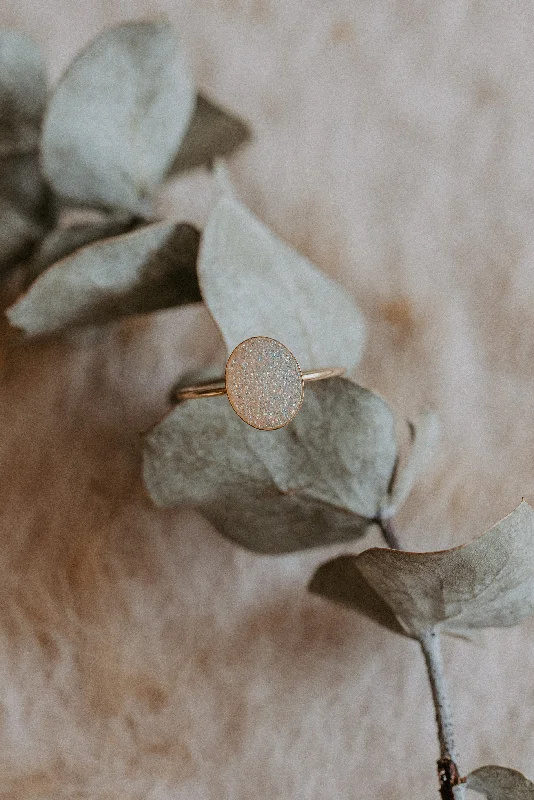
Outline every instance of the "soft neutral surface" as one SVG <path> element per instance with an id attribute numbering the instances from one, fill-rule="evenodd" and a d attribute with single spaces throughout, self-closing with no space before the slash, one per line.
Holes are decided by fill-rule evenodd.
<path id="1" fill-rule="evenodd" d="M 139 476 L 139 434 L 159 418 L 171 382 L 217 347 L 214 330 L 200 308 L 139 319 L 77 341 L 28 347 L 6 356 L 1 399 L 2 438 L 0 601 L 1 799 L 96 798 L 131 800 L 386 800 L 437 797 L 434 761 L 438 753 L 429 693 L 417 646 L 304 592 L 308 577 L 325 557 L 366 545 L 280 558 L 257 557 L 235 549 L 192 512 L 154 510 L 142 492 Z M 470 539 L 525 499 L 534 501 L 534 330 L 534 6 L 528 2 L 457 0 L 277 0 L 57 1 L 3 0 L 0 22 L 27 30 L 43 45 L 54 80 L 78 48 L 106 25 L 152 12 L 168 12 L 190 48 L 197 81 L 206 92 L 250 120 L 257 139 L 231 165 L 240 197 L 273 228 L 351 290 L 370 321 L 370 339 L 358 380 L 386 395 L 403 415 L 434 403 L 445 427 L 441 455 L 402 513 L 398 524 L 405 544 L 426 550 Z M 494 761 L 531 773 L 534 760 L 534 620 L 518 628 L 487 634 L 485 643 L 446 642 L 446 664 L 453 691 L 462 769 Z M 211 180 L 200 172 L 176 184 L 161 205 L 202 223 L 212 197 Z"/>

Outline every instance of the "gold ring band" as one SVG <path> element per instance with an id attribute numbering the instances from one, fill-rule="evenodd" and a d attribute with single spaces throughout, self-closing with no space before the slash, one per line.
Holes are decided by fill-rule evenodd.
<path id="1" fill-rule="evenodd" d="M 275 430 L 288 424 L 298 412 L 303 401 L 305 383 L 344 375 L 345 369 L 340 367 L 323 368 L 303 372 L 291 351 L 281 343 L 269 337 L 259 336 L 242 341 L 230 354 L 226 366 L 225 377 L 212 382 L 177 388 L 174 393 L 174 398 L 178 403 L 187 400 L 226 395 L 233 409 L 244 422 L 259 430 Z"/>
<path id="2" fill-rule="evenodd" d="M 174 394 L 174 398 L 178 403 L 184 400 L 227 395 L 226 380 L 222 378 L 211 383 L 202 384 L 178 388 Z M 311 371 L 302 372 L 302 381 L 309 382 L 341 376 L 346 372 L 345 368 L 339 368 L 324 368 Z"/>

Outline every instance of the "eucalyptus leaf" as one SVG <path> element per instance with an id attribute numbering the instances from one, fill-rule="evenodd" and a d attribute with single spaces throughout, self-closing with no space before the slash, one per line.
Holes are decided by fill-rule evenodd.
<path id="1" fill-rule="evenodd" d="M 306 259 L 280 241 L 234 197 L 225 192 L 214 207 L 204 231 L 199 259 L 199 278 L 204 299 L 221 332 L 229 351 L 246 338 L 260 335 L 277 339 L 290 349 L 304 370 L 328 366 L 342 366 L 351 369 L 360 361 L 365 335 L 364 324 L 360 313 L 346 292 L 332 280 L 320 272 Z"/>
<path id="2" fill-rule="evenodd" d="M 395 615 L 405 634 L 418 639 L 429 629 L 435 627 L 444 632 L 459 634 L 478 628 L 511 626 L 518 623 L 534 611 L 534 511 L 524 500 L 515 510 L 481 536 L 468 544 L 448 550 L 426 553 L 415 553 L 375 548 L 366 551 L 357 556 L 344 556 L 320 567 L 309 587 L 330 599 L 342 598 L 356 609 L 366 613 L 365 598 L 360 598 L 359 583 L 362 577 Z"/>
<path id="3" fill-rule="evenodd" d="M 77 250 L 94 242 L 123 234 L 135 227 L 137 223 L 129 216 L 128 218 L 118 219 L 111 218 L 97 222 L 75 224 L 67 227 L 53 229 L 42 241 L 38 249 L 27 266 L 27 277 L 32 281 L 48 267 L 66 257 Z"/>
<path id="4" fill-rule="evenodd" d="M 37 241 L 44 233 L 43 228 L 28 215 L 20 211 L 14 206 L 0 198 L 0 269 L 8 268 L 31 253 Z"/>
<path id="5" fill-rule="evenodd" d="M 489 800 L 534 800 L 534 783 L 529 780 L 521 773 L 515 770 L 498 766 L 493 765 L 482 767 L 474 771 L 467 776 L 467 788 L 485 796 Z"/>
<path id="6" fill-rule="evenodd" d="M 10 322 L 30 335 L 51 334 L 69 327 L 104 323 L 125 316 L 201 301 L 195 268 L 199 242 L 199 231 L 187 224 L 165 223 L 146 226 L 133 232 L 83 247 L 45 271 L 7 312 Z"/>
<path id="7" fill-rule="evenodd" d="M 0 156 L 27 153 L 37 149 L 40 136 L 41 122 L 47 99 L 47 90 L 45 69 L 39 48 L 32 40 L 16 31 L 8 30 L 0 30 Z"/>
<path id="8" fill-rule="evenodd" d="M 39 170 L 38 157 L 36 153 L 27 153 L 6 156 L 0 159 L 0 271 L 4 271 L 20 260 L 31 256 L 34 246 L 55 221 L 55 206 Z"/>
<path id="9" fill-rule="evenodd" d="M 341 556 L 322 565 L 315 573 L 308 587 L 311 592 L 344 606 L 357 609 L 367 617 L 396 633 L 404 632 L 392 610 L 376 591 L 359 570 L 355 558 L 350 556 Z"/>
<path id="10" fill-rule="evenodd" d="M 52 221 L 50 204 L 51 198 L 41 174 L 37 155 L 32 153 L 7 156 L 0 159 L 0 197 L 15 207 L 22 213 L 27 215 L 36 221 Z"/>
<path id="11" fill-rule="evenodd" d="M 189 126 L 170 170 L 170 175 L 179 173 L 196 167 L 205 166 L 210 167 L 217 158 L 226 157 L 244 143 L 250 139 L 250 131 L 243 121 L 232 115 L 199 93 L 196 100 L 196 106 Z"/>
<path id="12" fill-rule="evenodd" d="M 144 213 L 152 195 L 164 178 L 177 152 L 193 112 L 195 97 L 192 77 L 182 44 L 170 24 L 161 20 L 147 22 L 127 23 L 106 32 L 93 41 L 72 63 L 52 96 L 45 119 L 42 144 L 44 171 L 57 193 L 70 200 L 85 204 Z"/>
<path id="13" fill-rule="evenodd" d="M 144 455 L 144 479 L 151 497 L 158 506 L 188 505 L 199 509 L 222 534 L 251 550 L 266 553 L 283 553 L 355 538 L 363 534 L 376 513 L 387 490 L 396 457 L 393 416 L 385 400 L 345 379 L 337 378 L 318 382 L 307 387 L 301 410 L 287 427 L 270 431 L 255 430 L 238 418 L 224 396 L 182 402 L 146 437 Z"/>
<path id="14" fill-rule="evenodd" d="M 405 463 L 396 473 L 393 482 L 390 492 L 381 514 L 382 518 L 388 518 L 396 514 L 408 497 L 417 479 L 426 469 L 437 449 L 440 432 L 439 421 L 436 413 L 432 411 L 427 411 L 409 423 L 411 435 L 411 448 Z"/>

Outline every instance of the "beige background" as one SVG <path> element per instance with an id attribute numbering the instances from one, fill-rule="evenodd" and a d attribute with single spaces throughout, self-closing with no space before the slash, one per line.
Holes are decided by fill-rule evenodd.
<path id="1" fill-rule="evenodd" d="M 437 747 L 428 688 L 416 645 L 304 592 L 315 565 L 338 552 L 378 543 L 377 535 L 347 548 L 274 559 L 239 552 L 192 512 L 154 511 L 142 494 L 139 477 L 139 434 L 160 416 L 169 384 L 216 347 L 216 335 L 204 311 L 195 308 L 134 320 L 79 341 L 33 346 L 6 352 L 1 394 L 0 798 L 80 798 L 168 800 L 339 800 L 437 797 L 434 769 Z M 534 358 L 534 6 L 525 0 L 472 0 L 221 0 L 98 2 L 2 0 L 0 23 L 24 29 L 41 43 L 54 81 L 78 49 L 106 25 L 152 12 L 167 12 L 187 42 L 199 87 L 249 120 L 256 140 L 232 161 L 231 173 L 241 198 L 285 239 L 346 285 L 369 319 L 370 339 L 358 379 L 386 395 L 400 414 L 412 414 L 431 402 L 439 408 L 444 430 L 441 455 L 398 519 L 404 544 L 426 550 L 471 539 L 526 498 L 534 502 Z M 462 769 L 496 761 L 534 774 L 534 619 L 516 629 L 488 633 L 480 645 L 447 640 L 445 656 L 454 699 Z M 178 182 L 161 202 L 178 216 L 203 222 L 211 199 L 211 178 L 200 172 Z"/>

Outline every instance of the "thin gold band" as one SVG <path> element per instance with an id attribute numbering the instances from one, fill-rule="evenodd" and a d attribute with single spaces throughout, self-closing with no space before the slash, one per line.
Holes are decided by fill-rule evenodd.
<path id="1" fill-rule="evenodd" d="M 180 402 L 184 400 L 218 396 L 227 394 L 226 386 L 224 378 L 214 382 L 193 386 L 189 386 L 177 389 L 174 396 L 176 401 Z M 345 372 L 345 368 L 338 367 L 332 368 L 324 368 L 311 371 L 302 372 L 302 378 L 304 382 L 310 382 L 329 378 L 342 376 Z"/>

